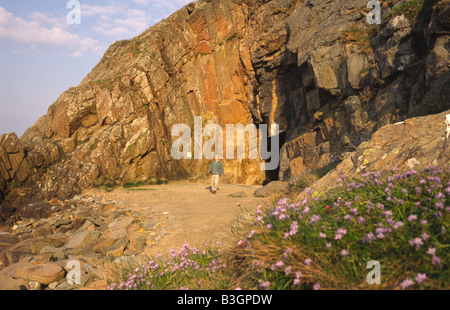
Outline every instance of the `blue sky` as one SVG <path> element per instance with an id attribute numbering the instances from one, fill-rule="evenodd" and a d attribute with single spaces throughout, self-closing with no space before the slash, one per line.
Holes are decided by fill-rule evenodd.
<path id="1" fill-rule="evenodd" d="M 41 116 L 46 114 L 49 106 L 65 91 L 70 87 L 77 86 L 99 61 L 108 47 L 117 40 L 130 39 L 181 8 L 193 0 L 130 0 L 126 1 L 106 0 L 78 0 L 81 6 L 81 24 L 69 24 L 66 17 L 71 12 L 71 8 L 67 8 L 68 0 L 0 0 L 0 134 L 14 131 L 20 136 Z"/>

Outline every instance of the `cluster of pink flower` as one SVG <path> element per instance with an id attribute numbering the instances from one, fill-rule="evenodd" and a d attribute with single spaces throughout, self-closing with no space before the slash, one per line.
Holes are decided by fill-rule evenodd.
<path id="1" fill-rule="evenodd" d="M 352 244 L 359 242 L 366 244 L 374 242 L 391 242 L 390 246 L 408 251 L 408 244 L 413 247 L 412 251 L 428 247 L 427 253 L 430 257 L 431 265 L 436 266 L 441 265 L 441 259 L 432 246 L 440 242 L 446 242 L 446 219 L 450 210 L 448 203 L 450 195 L 450 182 L 443 182 L 443 179 L 448 179 L 449 169 L 444 172 L 442 168 L 431 166 L 420 172 L 413 170 L 401 173 L 394 169 L 395 175 L 384 179 L 380 171 L 366 173 L 362 175 L 364 179 L 345 183 L 345 176 L 341 176 L 338 182 L 341 188 L 322 199 L 313 198 L 313 192 L 310 187 L 305 190 L 307 197 L 300 203 L 289 204 L 286 198 L 279 200 L 277 204 L 269 209 L 264 215 L 260 206 L 257 212 L 257 222 L 264 223 L 266 228 L 275 232 L 281 228 L 284 239 L 297 238 L 299 242 L 303 242 L 307 239 L 312 240 L 308 233 L 320 239 L 314 244 L 324 244 L 327 249 L 342 257 L 349 256 L 356 258 L 357 254 L 352 252 Z M 270 265 L 270 269 L 274 271 L 284 270 L 286 275 L 293 273 L 290 266 L 283 265 L 283 261 L 277 261 Z M 401 286 L 407 288 L 411 282 L 420 284 L 426 280 L 426 273 L 418 272 L 415 281 L 407 278 Z M 300 284 L 300 277 L 295 277 L 293 284 Z M 345 239 L 347 234 L 351 234 L 352 243 Z M 345 198 L 333 197 L 337 192 Z M 440 227 L 440 234 L 436 231 L 436 227 Z M 340 229 L 331 229 L 337 225 Z M 266 286 L 267 281 L 260 282 Z M 406 238 L 406 246 L 400 245 L 404 243 Z M 322 226 L 322 231 L 317 230 Z M 301 237 L 299 231 L 303 233 Z"/>
<path id="2" fill-rule="evenodd" d="M 162 259 L 162 255 L 158 255 L 154 258 L 157 260 L 151 260 L 140 268 L 136 268 L 133 273 L 129 273 L 127 280 L 122 282 L 119 284 L 113 283 L 108 286 L 108 290 L 132 290 L 143 286 L 150 289 L 154 288 L 154 282 L 163 278 L 164 277 L 176 274 L 186 274 L 194 270 L 206 271 L 212 274 L 218 270 L 226 267 L 226 265 L 220 258 L 212 259 L 207 266 L 202 266 L 194 259 L 191 257 L 198 255 L 208 255 L 207 251 L 189 247 L 189 244 L 185 244 L 177 251 L 174 249 L 170 250 L 170 259 Z M 220 242 L 217 242 L 218 246 L 220 246 Z M 220 253 L 220 249 L 216 251 Z"/>
<path id="3" fill-rule="evenodd" d="M 403 290 L 412 286 L 414 286 L 417 282 L 417 284 L 421 284 L 423 282 L 427 279 L 427 275 L 423 273 L 418 273 L 415 278 L 414 277 L 415 282 L 411 279 L 406 279 L 401 282 L 400 285 Z"/>

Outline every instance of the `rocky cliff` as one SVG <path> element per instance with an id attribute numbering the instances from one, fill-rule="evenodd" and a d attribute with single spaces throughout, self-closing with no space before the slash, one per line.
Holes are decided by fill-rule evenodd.
<path id="1" fill-rule="evenodd" d="M 448 1 L 395 1 L 382 3 L 382 24 L 373 26 L 366 23 L 367 1 L 287 0 L 201 0 L 190 4 L 133 39 L 114 43 L 80 85 L 65 92 L 19 140 L 13 133 L 0 137 L 0 193 L 4 196 L 19 185 L 24 193 L 46 199 L 56 197 L 66 199 L 86 188 L 114 182 L 138 182 L 152 177 L 179 178 L 199 178 L 206 175 L 208 160 L 175 160 L 171 155 L 171 145 L 177 137 L 170 136 L 174 124 L 186 124 L 193 129 L 195 116 L 202 116 L 203 126 L 207 124 L 276 124 L 280 125 L 280 168 L 273 172 L 260 171 L 260 160 L 242 159 L 225 161 L 225 171 L 231 183 L 261 184 L 264 180 L 284 179 L 308 169 L 320 168 L 343 160 L 345 152 L 353 150 L 381 127 L 417 116 L 438 113 L 450 109 L 448 95 L 450 86 L 450 5 Z"/>

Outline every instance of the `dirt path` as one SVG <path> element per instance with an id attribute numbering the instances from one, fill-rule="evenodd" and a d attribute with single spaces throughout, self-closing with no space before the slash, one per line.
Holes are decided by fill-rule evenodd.
<path id="1" fill-rule="evenodd" d="M 257 198 L 252 195 L 259 186 L 252 186 L 228 184 L 221 184 L 220 189 L 215 195 L 210 193 L 207 182 L 194 183 L 184 182 L 171 182 L 163 185 L 150 185 L 132 189 L 119 188 L 109 192 L 99 189 L 91 190 L 87 193 L 93 193 L 98 196 L 102 196 L 106 200 L 114 201 L 118 204 L 127 205 L 128 208 L 141 214 L 148 214 L 148 218 L 159 228 L 159 237 L 148 244 L 146 255 L 166 254 L 171 249 L 178 249 L 187 242 L 190 246 L 200 247 L 204 244 L 215 244 L 219 241 L 225 243 L 231 238 L 231 227 L 233 223 L 244 208 L 251 210 L 256 209 L 257 204 L 262 202 L 261 198 Z M 238 192 L 244 192 L 246 196 L 237 198 L 228 196 Z"/>

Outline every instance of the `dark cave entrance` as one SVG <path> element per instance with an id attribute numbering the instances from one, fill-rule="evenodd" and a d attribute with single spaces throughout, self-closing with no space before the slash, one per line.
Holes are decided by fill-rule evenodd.
<path id="1" fill-rule="evenodd" d="M 283 131 L 273 136 L 269 136 L 269 132 L 267 132 L 267 145 L 265 145 L 263 141 L 260 147 L 263 150 L 267 150 L 271 154 L 277 154 L 276 160 L 278 161 L 275 169 L 265 170 L 265 179 L 262 185 L 265 185 L 273 181 L 279 181 L 280 165 L 280 156 L 281 148 L 284 144 L 286 139 L 286 132 Z M 271 157 L 268 161 L 272 161 L 276 159 Z M 273 148 L 278 148 L 274 151 Z M 268 124 L 264 122 L 263 124 Z M 260 126 L 257 127 L 260 129 Z"/>

